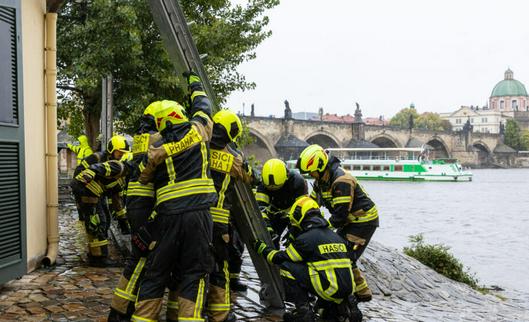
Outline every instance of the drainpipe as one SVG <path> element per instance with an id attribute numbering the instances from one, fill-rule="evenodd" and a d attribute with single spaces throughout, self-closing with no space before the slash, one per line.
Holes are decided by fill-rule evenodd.
<path id="1" fill-rule="evenodd" d="M 59 232 L 58 221 L 58 197 L 57 144 L 57 107 L 56 84 L 56 33 L 57 13 L 48 12 L 45 16 L 46 29 L 45 34 L 46 39 L 45 48 L 45 86 L 46 90 L 45 95 L 46 123 L 47 135 L 46 160 L 47 172 L 46 177 L 47 185 L 46 189 L 47 193 L 47 255 L 42 259 L 42 264 L 47 266 L 55 264 L 58 251 Z"/>

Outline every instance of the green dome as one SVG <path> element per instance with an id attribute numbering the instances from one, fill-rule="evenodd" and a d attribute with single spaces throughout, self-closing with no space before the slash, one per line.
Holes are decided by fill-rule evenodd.
<path id="1" fill-rule="evenodd" d="M 491 97 L 512 96 L 528 96 L 525 86 L 520 82 L 514 79 L 513 78 L 513 73 L 509 68 L 505 73 L 505 79 L 499 82 L 494 88 L 492 92 Z"/>

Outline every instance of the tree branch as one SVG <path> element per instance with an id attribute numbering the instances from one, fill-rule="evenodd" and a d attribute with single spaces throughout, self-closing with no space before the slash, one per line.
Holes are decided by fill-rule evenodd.
<path id="1" fill-rule="evenodd" d="M 58 84 L 56 87 L 59 89 L 68 90 L 76 92 L 82 95 L 85 93 L 82 90 L 70 85 Z"/>

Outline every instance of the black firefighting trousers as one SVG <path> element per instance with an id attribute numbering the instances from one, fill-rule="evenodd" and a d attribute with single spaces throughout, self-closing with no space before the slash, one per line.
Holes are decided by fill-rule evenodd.
<path id="1" fill-rule="evenodd" d="M 74 195 L 78 212 L 79 219 L 84 225 L 86 232 L 88 244 L 88 255 L 93 258 L 100 257 L 104 257 L 108 256 L 107 222 L 106 217 L 102 209 L 103 205 L 99 204 L 100 198 L 87 189 L 80 183 L 74 181 L 71 185 L 72 191 Z"/>
<path id="2" fill-rule="evenodd" d="M 145 274 L 139 288 L 135 310 L 131 321 L 156 321 L 162 306 L 162 299 L 165 288 L 173 284 L 172 276 L 178 276 L 179 281 L 176 291 L 178 295 L 178 319 L 182 320 L 205 321 L 202 313 L 207 291 L 209 274 L 213 271 L 214 263 L 212 240 L 212 228 L 213 224 L 209 209 L 205 209 L 174 215 L 159 212 L 156 219 L 160 237 L 156 246 L 148 256 L 145 266 Z"/>
<path id="3" fill-rule="evenodd" d="M 243 260 L 242 258 L 244 250 L 244 243 L 241 238 L 234 225 L 234 224 L 230 223 L 229 230 L 230 240 L 228 246 L 228 264 L 230 275 L 230 279 L 236 279 L 240 277 L 240 274 Z"/>
<path id="4" fill-rule="evenodd" d="M 159 239 L 156 220 L 148 221 L 150 215 L 154 206 L 154 199 L 150 197 L 133 196 L 128 199 L 130 199 L 127 205 L 127 216 L 131 223 L 131 255 L 127 260 L 121 276 L 112 298 L 111 307 L 121 314 L 130 318 L 134 310 L 138 288 L 145 272 L 145 265 L 149 251 L 149 245 Z"/>
<path id="5" fill-rule="evenodd" d="M 319 277 L 316 279 L 310 276 L 307 264 L 286 261 L 280 265 L 280 272 L 285 291 L 285 297 L 286 301 L 294 303 L 296 307 L 306 305 L 309 301 L 309 293 L 317 297 L 320 302 L 326 302 L 330 304 L 334 303 L 328 299 L 322 298 L 319 294 L 323 293 L 330 289 L 330 285 L 329 276 L 324 272 L 318 272 Z M 336 284 L 337 288 L 334 292 L 329 292 L 329 296 L 334 300 L 347 299 L 352 294 L 354 286 L 352 273 L 350 269 L 340 268 L 334 270 L 333 280 Z"/>
<path id="6" fill-rule="evenodd" d="M 215 263 L 215 267 L 210 276 L 209 292 L 207 298 L 207 309 L 208 321 L 213 322 L 223 322 L 227 317 L 231 308 L 230 305 L 229 270 L 228 264 L 229 250 L 228 251 L 229 239 L 228 229 L 227 225 L 218 223 L 215 222 L 213 228 L 213 240 Z"/>

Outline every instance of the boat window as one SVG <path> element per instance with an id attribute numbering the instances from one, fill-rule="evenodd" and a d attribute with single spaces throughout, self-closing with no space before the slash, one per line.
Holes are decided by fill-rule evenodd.
<path id="1" fill-rule="evenodd" d="M 342 166 L 344 167 L 343 168 L 346 170 L 351 170 L 351 165 L 347 164 Z"/>
<path id="2" fill-rule="evenodd" d="M 372 168 L 373 171 L 380 171 L 380 165 L 373 165 Z"/>
<path id="3" fill-rule="evenodd" d="M 394 171 L 403 171 L 403 166 L 401 165 L 395 165 L 394 167 Z"/>
<path id="4" fill-rule="evenodd" d="M 358 165 L 353 165 L 353 170 L 362 170 L 362 166 Z"/>
<path id="5" fill-rule="evenodd" d="M 384 165 L 383 167 L 383 171 L 390 171 L 390 166 L 388 165 Z"/>

